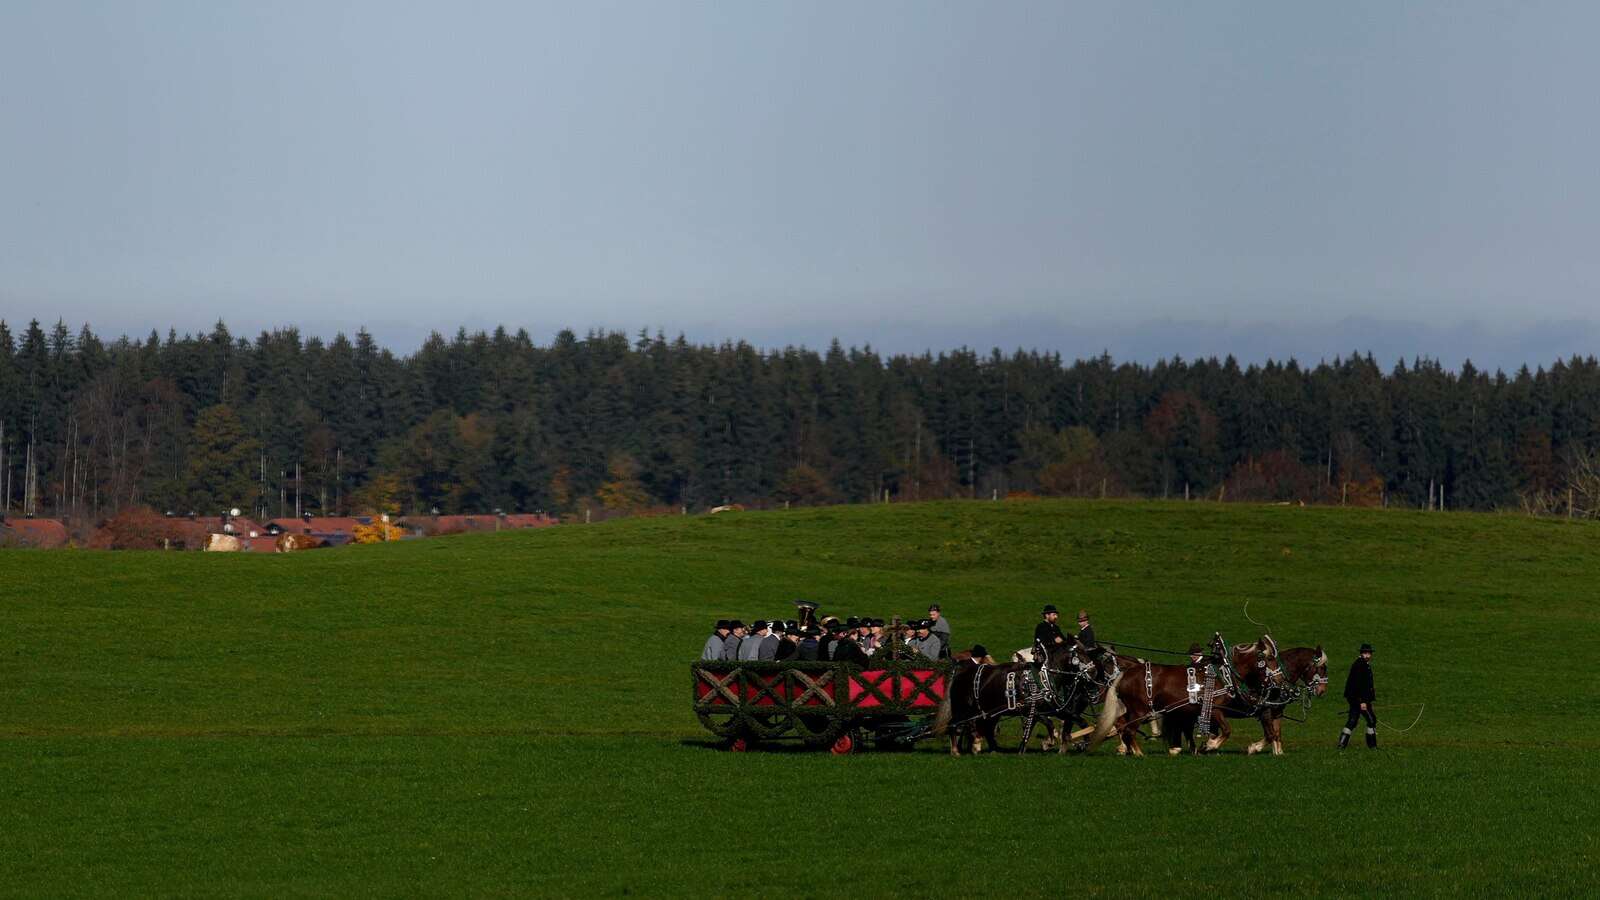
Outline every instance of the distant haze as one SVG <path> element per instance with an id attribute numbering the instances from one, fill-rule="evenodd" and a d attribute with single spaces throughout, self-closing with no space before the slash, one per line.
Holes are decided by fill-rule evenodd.
<path id="1" fill-rule="evenodd" d="M 697 341 L 745 338 L 764 346 L 839 340 L 894 351 L 1001 346 L 1136 358 L 1233 354 L 1308 360 L 1370 350 L 1385 364 L 1419 355 L 1500 368 L 1599 351 L 1600 118 L 1596 114 L 1600 6 L 1585 3 L 1439 4 L 772 2 L 768 3 L 10 2 L 0 7 L 0 319 L 88 322 L 101 334 L 207 330 L 220 317 L 239 335 L 287 324 L 321 336 L 364 326 L 396 350 L 411 350 L 432 329 L 525 327 L 541 341 L 561 327 L 681 330 Z"/>

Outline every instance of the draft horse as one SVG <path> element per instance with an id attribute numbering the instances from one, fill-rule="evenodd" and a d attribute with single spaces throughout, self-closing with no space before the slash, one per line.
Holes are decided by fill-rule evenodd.
<path id="1" fill-rule="evenodd" d="M 1023 731 L 1019 752 L 1025 752 L 1034 727 L 1041 719 L 1060 718 L 1069 721 L 1081 715 L 1115 675 L 1110 654 L 1092 656 L 1075 644 L 1053 648 L 1042 663 L 977 664 L 969 660 L 958 662 L 950 673 L 947 693 L 935 719 L 934 734 L 949 734 L 951 756 L 960 756 L 961 738 L 971 735 L 975 754 L 985 739 L 993 746 L 998 720 L 1009 717 L 1023 718 Z M 1058 743 L 1058 752 L 1066 753 L 1068 741 Z"/>
<path id="2" fill-rule="evenodd" d="M 1299 697 L 1288 681 L 1274 639 L 1264 633 L 1256 643 L 1234 645 L 1226 657 L 1229 668 L 1227 674 L 1241 689 L 1217 698 L 1213 718 L 1217 726 L 1203 747 L 1207 752 L 1219 749 L 1233 733 L 1228 719 L 1256 718 L 1263 729 L 1263 739 L 1249 746 L 1247 753 L 1254 754 L 1271 743 L 1275 755 L 1281 755 L 1281 718 L 1283 708 Z M 1194 747 L 1196 740 L 1195 730 L 1199 719 L 1198 710 L 1191 708 L 1178 708 L 1164 713 L 1163 718 L 1169 737 L 1169 753 L 1179 753 L 1184 736 Z M 1219 635 L 1213 650 L 1221 648 Z"/>
<path id="3" fill-rule="evenodd" d="M 1295 647 L 1277 653 L 1279 680 L 1277 685 L 1267 684 L 1262 692 L 1260 709 L 1256 715 L 1263 725 L 1264 739 L 1248 746 L 1247 753 L 1254 754 L 1270 745 L 1274 755 L 1282 755 L 1282 724 L 1287 707 L 1306 696 L 1319 697 L 1325 695 L 1328 685 L 1327 668 L 1328 660 L 1322 645 L 1314 647 Z M 1254 664 L 1251 651 L 1271 640 L 1265 635 L 1255 648 L 1244 644 L 1233 649 L 1233 664 L 1242 671 Z M 1224 717 L 1218 746 L 1230 736 L 1231 729 Z"/>
<path id="4" fill-rule="evenodd" d="M 1218 724 L 1219 734 L 1206 741 L 1206 750 L 1219 748 L 1227 718 L 1256 717 L 1264 691 L 1281 681 L 1281 675 L 1271 674 L 1277 670 L 1276 648 L 1269 643 L 1250 659 L 1251 666 L 1244 675 L 1236 673 L 1233 665 L 1221 665 L 1214 681 L 1207 682 L 1201 672 L 1188 665 L 1155 664 L 1140 658 L 1118 656 L 1118 670 L 1109 689 L 1090 743 L 1091 750 L 1114 733 L 1119 735 L 1118 754 L 1144 755 L 1139 742 L 1139 727 L 1149 721 L 1157 733 L 1166 732 L 1171 753 L 1181 752 L 1181 734 L 1191 731 L 1206 716 Z M 1214 634 L 1212 642 L 1213 658 L 1229 658 L 1220 634 Z"/>

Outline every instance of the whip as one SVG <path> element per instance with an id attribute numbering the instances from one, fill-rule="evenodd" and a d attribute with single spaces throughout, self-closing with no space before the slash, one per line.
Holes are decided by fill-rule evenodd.
<path id="1" fill-rule="evenodd" d="M 1259 622 L 1250 617 L 1248 612 L 1249 600 L 1246 600 L 1244 604 L 1244 617 L 1253 624 L 1263 629 L 1265 633 L 1270 634 L 1271 630 L 1269 626 L 1264 623 Z"/>
<path id="2" fill-rule="evenodd" d="M 1386 721 L 1380 720 L 1377 724 L 1397 733 L 1405 733 L 1412 729 L 1419 721 L 1425 709 L 1425 704 L 1418 703 L 1419 711 L 1411 724 L 1405 728 L 1397 728 L 1388 724 Z M 1401 704 L 1402 706 L 1411 704 Z"/>

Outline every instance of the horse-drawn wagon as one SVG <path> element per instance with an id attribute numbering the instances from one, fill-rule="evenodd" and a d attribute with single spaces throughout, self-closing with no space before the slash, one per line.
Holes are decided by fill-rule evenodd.
<path id="1" fill-rule="evenodd" d="M 876 659 L 867 669 L 849 663 L 801 661 L 702 661 L 693 663 L 693 708 L 703 726 L 728 742 L 731 749 L 744 750 L 757 741 L 797 740 L 809 746 L 830 747 L 834 753 L 850 753 L 868 739 L 880 747 L 907 746 L 933 733 L 933 718 L 947 695 L 950 663 L 923 659 Z"/>

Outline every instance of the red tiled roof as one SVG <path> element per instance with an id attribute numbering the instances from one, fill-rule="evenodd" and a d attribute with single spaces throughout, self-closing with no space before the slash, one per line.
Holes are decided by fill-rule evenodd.
<path id="1" fill-rule="evenodd" d="M 514 527 L 523 528 L 530 528 L 547 527 L 559 524 L 559 520 L 544 514 L 508 514 L 505 521 Z"/>
<path id="2" fill-rule="evenodd" d="M 314 516 L 307 518 L 282 517 L 270 520 L 267 525 L 277 525 L 283 532 L 291 534 L 352 534 L 355 527 L 370 523 L 370 517 L 321 517 Z"/>
<path id="3" fill-rule="evenodd" d="M 200 549 L 205 545 L 209 534 L 225 534 L 222 516 L 203 516 L 190 519 L 186 516 L 175 516 L 170 519 L 183 536 L 184 544 L 191 549 Z M 259 535 L 266 535 L 266 529 L 247 517 L 231 517 L 232 535 L 247 540 L 252 529 Z"/>
<path id="4" fill-rule="evenodd" d="M 0 534 L 12 541 L 28 546 L 46 549 L 52 549 L 66 546 L 68 542 L 68 533 L 66 527 L 60 521 L 52 519 L 24 519 L 8 518 L 0 528 Z"/>

